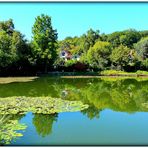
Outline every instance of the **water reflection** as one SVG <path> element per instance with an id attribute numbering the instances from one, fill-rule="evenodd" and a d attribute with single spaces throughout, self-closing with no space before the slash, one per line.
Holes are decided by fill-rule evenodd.
<path id="1" fill-rule="evenodd" d="M 99 110 L 94 106 L 88 106 L 90 107 L 86 109 L 81 111 L 83 114 L 84 115 L 86 115 L 90 120 L 94 118 L 99 118 L 100 116 L 100 112 L 103 110 Z"/>
<path id="2" fill-rule="evenodd" d="M 34 114 L 33 121 L 32 121 L 36 129 L 37 133 L 43 137 L 44 137 L 52 133 L 52 127 L 53 123 L 57 121 L 58 115 L 59 114 L 48 114 L 50 115 L 46 114 L 47 115 L 41 114 Z"/>
<path id="3" fill-rule="evenodd" d="M 24 82 L 5 84 L 0 84 L 0 97 L 3 98 L 3 102 L 5 102 L 6 97 L 22 96 L 29 97 L 28 99 L 32 97 L 41 97 L 40 100 L 34 100 L 41 103 L 36 103 L 37 107 L 33 103 L 30 99 L 32 106 L 31 107 L 26 104 L 25 109 L 28 107 L 34 110 L 34 116 L 32 122 L 39 136 L 45 137 L 48 135 L 52 134 L 52 129 L 53 123 L 58 120 L 58 113 L 59 109 L 56 108 L 56 112 L 54 115 L 51 111 L 43 115 L 42 110 L 45 113 L 46 108 L 43 104 L 48 104 L 44 101 L 44 97 L 62 98 L 60 99 L 64 100 L 59 102 L 60 110 L 64 111 L 79 111 L 75 105 L 74 106 L 75 109 L 73 110 L 73 108 L 64 110 L 62 109 L 68 104 L 72 105 L 71 101 L 79 101 L 83 104 L 77 103 L 75 104 L 81 106 L 87 103 L 89 107 L 81 109 L 81 113 L 86 116 L 91 120 L 95 118 L 101 118 L 99 113 L 105 109 L 110 109 L 114 111 L 126 112 L 131 114 L 137 112 L 148 112 L 148 80 L 132 79 L 74 79 L 46 78 L 40 78 L 30 82 Z M 1 143 L 7 143 L 11 141 L 17 135 L 12 131 L 27 128 L 22 126 L 17 122 L 25 115 L 20 115 L 16 113 L 13 115 L 0 115 L 1 126 L 0 133 L 0 139 Z M 14 135 L 8 138 L 9 140 L 5 142 L 4 137 L 4 129 L 8 134 L 10 131 Z M 15 121 L 15 126 L 9 121 Z M 40 110 L 38 108 L 42 104 L 42 106 Z M 12 108 L 12 101 L 10 101 L 11 106 Z M 23 110 L 22 106 L 19 107 Z M 28 100 L 27 102 L 30 104 Z M 47 102 L 50 100 L 46 100 Z M 39 110 L 37 113 L 37 109 Z M 10 105 L 7 106 L 10 107 Z"/>
<path id="4" fill-rule="evenodd" d="M 0 145 L 9 144 L 10 144 L 11 141 L 17 139 L 19 137 L 23 136 L 22 131 L 23 130 L 24 130 L 28 127 L 24 124 L 20 124 L 19 121 L 24 115 L 9 115 L 11 114 L 7 115 L 6 114 L 2 115 L 0 113 Z"/>
<path id="5" fill-rule="evenodd" d="M 111 109 L 115 111 L 119 111 L 131 113 L 139 111 L 148 111 L 148 105 L 147 107 L 143 105 L 147 102 L 148 102 L 148 81 L 138 81 L 134 79 L 124 79 L 126 80 L 114 81 L 103 81 L 95 80 L 92 82 L 86 81 L 84 86 L 80 87 L 79 83 L 83 83 L 75 81 L 75 85 L 66 85 L 62 87 L 69 91 L 68 92 L 68 93 L 64 98 L 68 100 L 80 100 L 84 103 L 89 104 L 89 106 L 93 106 L 93 110 L 95 108 L 99 110 L 102 110 L 107 108 Z"/>

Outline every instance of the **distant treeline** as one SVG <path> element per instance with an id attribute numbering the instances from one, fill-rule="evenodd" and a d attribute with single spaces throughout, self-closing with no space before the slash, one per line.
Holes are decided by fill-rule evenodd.
<path id="1" fill-rule="evenodd" d="M 148 70 L 148 30 L 144 31 L 139 31 L 132 29 L 121 31 L 114 32 L 110 34 L 101 34 L 99 30 L 95 31 L 93 29 L 89 29 L 86 33 L 79 37 L 66 37 L 63 41 L 58 41 L 58 35 L 57 30 L 53 29 L 51 22 L 51 17 L 43 14 L 36 17 L 35 22 L 32 28 L 33 37 L 31 41 L 27 41 L 24 35 L 19 31 L 15 29 L 14 24 L 12 19 L 5 21 L 0 22 L 0 76 L 9 75 L 34 75 L 39 72 L 43 73 L 47 73 L 49 71 L 99 71 L 112 69 L 119 70 L 130 71 L 144 70 Z M 60 55 L 64 51 L 68 55 Z"/>

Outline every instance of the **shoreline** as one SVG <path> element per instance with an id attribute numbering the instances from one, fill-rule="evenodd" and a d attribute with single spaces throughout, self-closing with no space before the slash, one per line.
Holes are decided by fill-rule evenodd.
<path id="1" fill-rule="evenodd" d="M 123 75 L 118 74 L 116 75 L 117 74 L 113 75 L 53 75 L 47 74 L 43 74 L 41 75 L 35 76 L 37 75 L 31 76 L 14 76 L 0 77 L 0 80 L 4 79 L 8 79 L 15 78 L 16 80 L 28 78 L 32 80 L 33 79 L 35 79 L 41 77 L 53 77 L 68 78 L 95 78 L 108 77 L 112 78 L 123 77 L 132 77 L 130 78 L 134 77 L 132 78 L 138 77 L 136 78 L 143 77 L 148 78 L 148 75 L 143 75 L 133 74 L 129 75 L 131 74 L 127 75 L 129 74 L 125 75 L 127 74 Z"/>
<path id="2" fill-rule="evenodd" d="M 148 75 L 137 75 L 139 76 L 135 75 L 106 75 L 92 76 L 87 76 L 83 75 L 85 76 L 60 76 L 60 78 L 148 78 Z"/>

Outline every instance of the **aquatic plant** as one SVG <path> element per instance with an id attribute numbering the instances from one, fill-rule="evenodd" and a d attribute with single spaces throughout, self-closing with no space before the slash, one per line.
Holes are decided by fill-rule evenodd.
<path id="1" fill-rule="evenodd" d="M 63 112 L 70 112 L 79 111 L 88 108 L 88 105 L 86 104 L 84 104 L 80 101 L 73 101 L 63 100 L 59 98 L 43 97 L 27 97 L 23 96 L 19 97 L 15 96 L 17 97 L 14 97 L 0 98 L 0 113 L 3 114 L 24 114 L 27 112 L 40 113 L 45 114 L 49 114 Z"/>
<path id="2" fill-rule="evenodd" d="M 22 132 L 21 134 L 20 131 L 21 129 L 21 131 L 26 129 L 28 127 L 24 124 L 20 124 L 17 119 L 13 119 L 11 115 L 0 115 L 0 145 L 9 144 L 10 144 L 11 141 L 14 140 L 19 137 L 23 136 Z"/>

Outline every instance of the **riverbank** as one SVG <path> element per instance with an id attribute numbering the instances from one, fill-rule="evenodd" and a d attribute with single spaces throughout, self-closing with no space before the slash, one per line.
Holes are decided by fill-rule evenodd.
<path id="1" fill-rule="evenodd" d="M 37 76 L 60 76 L 62 78 L 93 78 L 108 77 L 148 77 L 148 72 L 146 71 L 129 72 L 120 71 L 112 70 L 111 70 L 104 70 L 106 71 L 96 72 L 48 72 L 48 74 L 40 74 Z"/>
<path id="2" fill-rule="evenodd" d="M 143 76 L 129 75 L 105 75 L 107 76 L 103 75 L 105 76 L 60 76 L 60 78 L 148 78 L 148 75 Z"/>
<path id="3" fill-rule="evenodd" d="M 122 78 L 122 77 L 125 78 L 148 78 L 148 72 L 146 71 L 129 72 L 120 71 L 112 70 L 104 70 L 106 71 L 96 72 L 49 72 L 46 74 L 42 73 L 38 73 L 36 76 L 21 76 L 5 77 L 0 77 L 0 84 L 6 83 L 17 82 L 25 82 L 32 81 L 40 77 L 52 77 L 69 78 L 119 78 L 117 77 Z"/>

